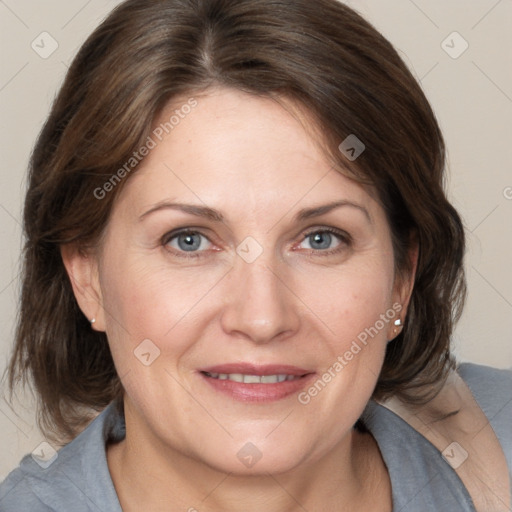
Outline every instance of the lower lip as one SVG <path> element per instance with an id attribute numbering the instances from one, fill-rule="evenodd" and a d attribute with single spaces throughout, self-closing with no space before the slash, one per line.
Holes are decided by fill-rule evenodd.
<path id="1" fill-rule="evenodd" d="M 217 391 L 221 392 L 236 400 L 246 402 L 268 402 L 280 400 L 296 394 L 308 384 L 314 376 L 314 374 L 309 374 L 295 380 L 269 384 L 254 383 L 250 384 L 242 383 L 229 380 L 222 380 L 213 378 L 201 373 L 202 378 Z"/>

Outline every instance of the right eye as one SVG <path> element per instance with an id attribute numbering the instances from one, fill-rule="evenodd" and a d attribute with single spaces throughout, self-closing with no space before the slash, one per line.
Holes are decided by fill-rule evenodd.
<path id="1" fill-rule="evenodd" d="M 185 230 L 183 231 L 170 233 L 163 238 L 163 244 L 167 247 L 171 248 L 173 252 L 181 256 L 188 257 L 196 257 L 201 254 L 191 254 L 187 255 L 183 253 L 200 253 L 206 250 L 210 247 L 211 243 L 208 238 L 198 231 Z"/>

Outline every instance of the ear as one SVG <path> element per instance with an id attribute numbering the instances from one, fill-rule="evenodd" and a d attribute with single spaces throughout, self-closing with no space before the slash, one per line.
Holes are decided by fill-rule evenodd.
<path id="1" fill-rule="evenodd" d="M 401 326 L 396 326 L 393 324 L 388 335 L 388 340 L 391 340 L 399 334 L 405 321 L 410 300 L 414 286 L 419 254 L 419 245 L 414 234 L 411 238 L 411 244 L 408 252 L 409 264 L 409 268 L 407 272 L 402 275 L 397 275 L 395 279 L 393 294 L 393 305 L 400 305 L 400 309 L 393 307 L 398 313 L 396 318 L 401 320 Z"/>
<path id="2" fill-rule="evenodd" d="M 81 310 L 90 322 L 95 321 L 90 325 L 94 330 L 101 331 L 105 331 L 105 318 L 101 290 L 99 280 L 98 264 L 97 257 L 91 252 L 82 250 L 77 244 L 66 244 L 61 247 L 61 256 L 72 286 L 75 297 Z"/>

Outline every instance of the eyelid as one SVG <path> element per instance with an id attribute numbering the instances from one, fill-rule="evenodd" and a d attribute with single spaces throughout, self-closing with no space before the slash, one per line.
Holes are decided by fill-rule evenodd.
<path id="1" fill-rule="evenodd" d="M 346 231 L 336 228 L 328 226 L 316 226 L 307 229 L 303 236 L 305 238 L 315 233 L 321 233 L 325 232 L 334 234 L 347 241 L 351 240 L 351 236 Z"/>
<path id="2" fill-rule="evenodd" d="M 161 238 L 161 240 L 168 240 L 181 234 L 199 234 L 208 239 L 211 243 L 215 243 L 213 240 L 217 238 L 212 229 L 206 226 L 202 225 L 191 225 L 183 224 L 182 226 L 171 229 L 164 234 Z"/>
<path id="3" fill-rule="evenodd" d="M 161 238 L 162 243 L 167 243 L 174 238 L 180 235 L 187 234 L 199 234 L 210 240 L 208 236 L 199 230 L 203 228 L 184 227 L 182 228 L 177 228 L 165 233 Z"/>

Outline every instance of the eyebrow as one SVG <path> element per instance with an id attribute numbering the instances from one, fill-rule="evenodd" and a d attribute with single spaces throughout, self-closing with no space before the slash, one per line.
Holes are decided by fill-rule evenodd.
<path id="1" fill-rule="evenodd" d="M 206 218 L 213 221 L 220 222 L 224 222 L 224 218 L 222 214 L 216 210 L 208 207 L 181 203 L 161 202 L 155 205 L 139 217 L 139 220 L 142 220 L 149 215 L 157 211 L 168 209 L 176 210 L 196 216 Z"/>
<path id="2" fill-rule="evenodd" d="M 307 208 L 300 210 L 296 216 L 297 220 L 301 221 L 326 214 L 335 209 L 343 207 L 350 207 L 355 208 L 362 212 L 368 220 L 371 225 L 373 223 L 372 219 L 367 209 L 361 205 L 353 202 L 344 200 L 340 200 L 329 204 L 323 205 L 317 207 Z"/>
<path id="3" fill-rule="evenodd" d="M 218 211 L 209 207 L 189 204 L 168 202 L 164 201 L 156 204 L 138 218 L 140 221 L 154 212 L 167 209 L 177 210 L 189 214 L 217 222 L 224 222 L 224 216 Z M 301 221 L 327 214 L 335 209 L 343 207 L 352 207 L 362 212 L 372 225 L 372 219 L 367 209 L 361 205 L 350 201 L 342 200 L 315 207 L 301 209 L 294 218 L 298 221 Z"/>

